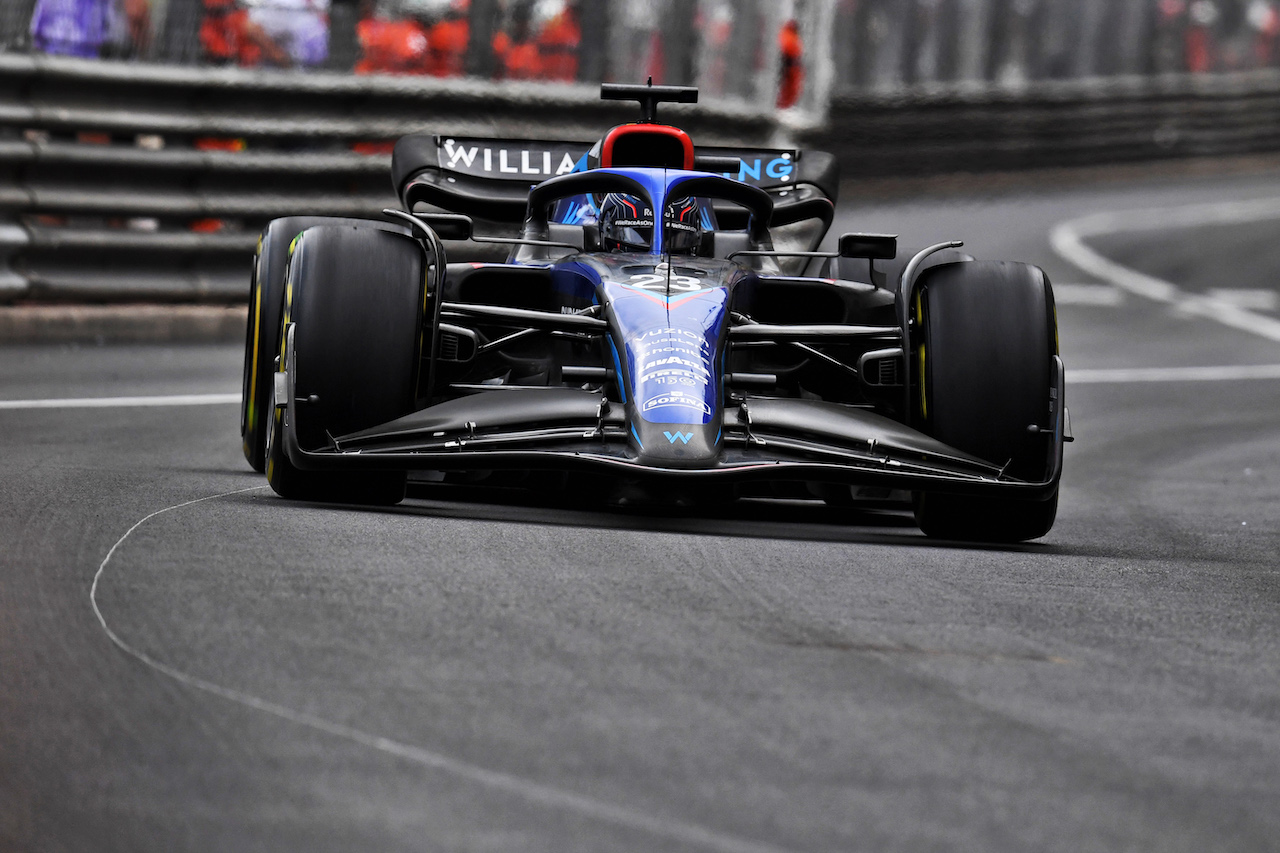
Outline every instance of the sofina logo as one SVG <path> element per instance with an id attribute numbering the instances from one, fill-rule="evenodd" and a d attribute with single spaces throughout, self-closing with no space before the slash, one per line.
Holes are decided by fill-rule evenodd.
<path id="1" fill-rule="evenodd" d="M 692 432 L 685 433 L 683 432 L 679 432 L 673 433 L 668 431 L 664 431 L 664 435 L 671 444 L 674 444 L 678 438 L 686 446 L 693 436 Z"/>

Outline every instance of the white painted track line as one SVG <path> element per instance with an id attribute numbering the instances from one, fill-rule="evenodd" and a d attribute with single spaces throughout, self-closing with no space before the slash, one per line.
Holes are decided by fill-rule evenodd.
<path id="1" fill-rule="evenodd" d="M 1051 231 L 1050 242 L 1059 255 L 1083 271 L 1134 295 L 1172 306 L 1183 314 L 1207 317 L 1226 326 L 1280 342 L 1280 320 L 1260 314 L 1241 304 L 1237 294 L 1190 294 L 1172 283 L 1121 265 L 1105 257 L 1087 245 L 1085 239 L 1107 234 L 1238 223 L 1280 218 L 1280 198 L 1128 211 L 1107 211 L 1060 223 Z"/>
<path id="2" fill-rule="evenodd" d="M 184 672 L 127 643 L 112 627 L 99 605 L 98 594 L 104 576 L 118 550 L 135 531 L 154 518 L 203 503 L 268 488 L 257 486 L 197 498 L 159 509 L 139 519 L 109 548 L 92 579 L 88 599 L 94 614 L 110 642 L 121 651 L 159 673 L 179 683 L 272 716 L 413 763 L 462 778 L 549 808 L 572 812 L 593 820 L 633 829 L 688 847 L 697 847 L 722 853 L 791 853 L 772 845 L 730 835 L 698 825 L 653 815 L 584 794 L 478 765 L 418 746 L 405 743 L 321 718 Z M 665 845 L 658 843 L 652 849 L 665 849 Z"/>
<path id="3" fill-rule="evenodd" d="M 164 407 L 237 404 L 241 402 L 241 393 L 155 396 L 140 396 L 12 400 L 0 400 L 0 410 L 84 408 Z"/>
<path id="4" fill-rule="evenodd" d="M 1124 304 L 1127 295 L 1125 291 L 1113 285 L 1102 284 L 1060 283 L 1054 282 L 1053 287 L 1055 305 L 1114 307 Z"/>
<path id="5" fill-rule="evenodd" d="M 1067 369 L 1065 378 L 1070 385 L 1087 384 L 1141 383 L 1162 382 L 1208 381 L 1280 380 L 1280 364 L 1267 365 L 1150 368 Z"/>
<path id="6" fill-rule="evenodd" d="M 1207 291 L 1209 298 L 1236 305 L 1241 308 L 1257 311 L 1274 311 L 1280 308 L 1280 294 L 1273 290 L 1258 288 L 1212 288 Z"/>

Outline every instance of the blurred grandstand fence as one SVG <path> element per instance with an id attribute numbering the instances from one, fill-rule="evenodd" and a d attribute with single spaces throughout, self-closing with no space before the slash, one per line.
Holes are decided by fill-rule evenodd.
<path id="1" fill-rule="evenodd" d="M 951 86 L 880 95 L 843 92 L 832 100 L 826 123 L 801 134 L 806 144 L 837 153 L 846 177 L 882 177 L 1119 163 L 1193 156 L 1217 156 L 1280 151 L 1280 72 L 1268 70 L 1224 75 L 1172 75 L 1051 81 L 996 87 Z"/>

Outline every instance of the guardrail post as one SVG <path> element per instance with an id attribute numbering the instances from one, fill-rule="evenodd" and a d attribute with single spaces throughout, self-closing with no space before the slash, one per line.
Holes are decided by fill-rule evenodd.
<path id="1" fill-rule="evenodd" d="M 10 265 L 11 257 L 28 245 L 29 239 L 26 230 L 16 223 L 0 222 L 0 303 L 10 302 L 25 295 L 29 287 L 29 283 L 25 277 L 13 271 Z"/>
<path id="2" fill-rule="evenodd" d="M 761 34 L 763 23 L 761 12 L 755 0 L 739 4 L 735 10 L 729 42 L 729 54 L 738 57 L 754 57 L 761 48 Z M 726 95 L 751 101 L 755 98 L 755 81 L 749 70 L 751 63 L 744 63 L 740 69 L 726 80 L 725 91 Z"/>
<path id="3" fill-rule="evenodd" d="M 30 23 L 36 0 L 5 0 L 0 5 L 0 49 L 14 49 L 27 44 Z"/>
<path id="4" fill-rule="evenodd" d="M 608 74 L 610 70 L 608 51 L 612 19 L 610 2 L 592 2 L 581 5 L 581 23 L 582 47 L 580 51 L 578 81 L 593 84 L 610 78 Z"/>
<path id="5" fill-rule="evenodd" d="M 496 65 L 493 49 L 493 41 L 499 20 L 500 8 L 495 0 L 472 0 L 469 10 L 469 36 L 465 60 L 465 70 L 468 75 L 487 80 L 495 77 Z"/>
<path id="6" fill-rule="evenodd" d="M 664 62 L 664 74 L 663 83 L 674 85 L 690 85 L 695 83 L 695 58 L 697 31 L 695 27 L 695 15 L 697 8 L 694 3 L 674 3 L 668 7 L 663 23 L 662 31 Z"/>
<path id="7" fill-rule="evenodd" d="M 357 0 L 335 0 L 330 7 L 329 16 L 330 26 L 328 58 L 323 67 L 336 71 L 345 71 L 353 68 L 360 58 L 361 50 L 357 35 L 357 28 L 359 17 L 359 10 Z"/>
<path id="8" fill-rule="evenodd" d="M 203 7 L 200 0 L 167 0 L 163 26 L 154 49 L 155 55 L 162 61 L 170 63 L 192 65 L 199 63 L 202 58 L 202 50 L 199 40 L 199 22 L 203 14 Z"/>
<path id="9" fill-rule="evenodd" d="M 786 19 L 784 4 L 772 2 L 765 4 L 761 22 L 764 41 L 760 49 L 761 65 L 755 76 L 754 101 L 758 103 L 771 105 L 776 103 L 778 97 L 780 82 L 779 68 L 780 64 L 779 34 Z"/>

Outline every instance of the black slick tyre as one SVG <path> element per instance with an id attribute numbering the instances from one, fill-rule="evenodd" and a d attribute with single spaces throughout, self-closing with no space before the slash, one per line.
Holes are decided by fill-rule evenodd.
<path id="1" fill-rule="evenodd" d="M 1041 269 L 1026 264 L 984 261 L 946 264 L 922 272 L 912 307 L 916 330 L 913 334 L 914 416 L 921 429 L 948 445 L 1003 467 L 1008 476 L 1038 483 L 1048 474 L 1050 436 L 1027 428 L 1048 425 L 1054 408 L 1050 391 L 1056 380 L 1057 333 L 1052 287 Z M 1046 500 L 923 492 L 914 496 L 916 522 L 927 535 L 940 538 L 995 542 L 1016 542 L 1039 538 L 1050 531 L 1057 513 L 1057 486 Z"/>
<path id="2" fill-rule="evenodd" d="M 387 422 L 413 410 L 418 376 L 426 262 L 421 245 L 405 235 L 362 225 L 315 226 L 299 236 L 288 271 L 282 327 L 293 324 L 296 374 L 296 433 L 301 449 L 313 452 L 330 446 L 332 438 Z M 405 471 L 357 471 L 299 470 L 286 455 L 280 441 L 284 411 L 274 407 L 266 452 L 267 478 L 273 489 L 283 497 L 302 500 L 381 504 L 395 504 L 405 496 Z"/>
<path id="3" fill-rule="evenodd" d="M 271 376 L 275 369 L 274 362 L 280 348 L 279 339 L 285 280 L 291 246 L 298 235 L 307 228 L 319 225 L 358 224 L 406 233 L 400 226 L 390 223 L 335 217 L 293 216 L 272 220 L 260 235 L 252 267 L 249 298 L 249 310 L 243 371 L 241 418 L 240 425 L 244 455 L 252 468 L 260 473 L 265 471 L 268 419 L 270 414 Z"/>

